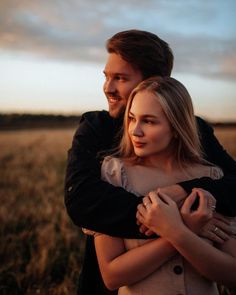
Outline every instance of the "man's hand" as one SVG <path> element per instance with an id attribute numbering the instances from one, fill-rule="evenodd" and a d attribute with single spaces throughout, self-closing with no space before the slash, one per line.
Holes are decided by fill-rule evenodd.
<path id="1" fill-rule="evenodd" d="M 183 205 L 181 209 L 181 214 L 183 219 L 185 223 L 191 230 L 197 234 L 210 240 L 221 244 L 228 240 L 232 233 L 229 220 L 223 216 L 219 214 L 214 212 L 216 205 L 216 200 L 209 192 L 199 188 L 194 188 L 192 192 L 186 200 Z M 199 197 L 199 205 L 197 209 L 191 212 L 191 208 L 197 196 Z"/>
<path id="2" fill-rule="evenodd" d="M 186 192 L 180 185 L 176 184 L 174 185 L 172 185 L 160 188 L 157 189 L 158 192 L 163 193 L 166 195 L 168 195 L 172 200 L 176 202 L 177 206 L 180 208 L 187 196 L 187 194 Z"/>
<path id="3" fill-rule="evenodd" d="M 229 220 L 223 216 L 215 212 L 212 219 L 207 222 L 202 228 L 200 234 L 200 236 L 207 238 L 214 242 L 222 244 L 223 243 L 228 240 L 230 236 L 232 234 L 231 224 Z"/>
<path id="4" fill-rule="evenodd" d="M 180 210 L 182 218 L 186 226 L 199 236 L 201 230 L 205 225 L 213 216 L 213 212 L 215 208 L 216 201 L 215 199 L 209 192 L 202 189 L 193 189 L 192 192 L 186 199 Z M 192 210 L 192 207 L 197 198 L 199 202 L 198 207 L 196 210 Z"/>

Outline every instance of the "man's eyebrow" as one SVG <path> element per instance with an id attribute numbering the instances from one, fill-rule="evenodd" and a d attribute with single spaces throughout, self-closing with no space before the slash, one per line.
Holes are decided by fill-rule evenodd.
<path id="1" fill-rule="evenodd" d="M 117 75 L 122 76 L 129 77 L 131 75 L 124 73 L 120 72 L 122 73 L 118 72 L 113 72 L 115 73 L 109 73 L 113 75 L 113 76 L 117 76 L 115 75 L 119 76 Z M 103 73 L 106 75 L 110 74 L 108 73 L 110 72 L 108 72 L 104 70 L 103 69 Z"/>

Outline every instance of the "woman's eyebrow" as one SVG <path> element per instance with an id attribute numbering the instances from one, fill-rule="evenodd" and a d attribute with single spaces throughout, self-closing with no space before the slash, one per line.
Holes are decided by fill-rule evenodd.
<path id="1" fill-rule="evenodd" d="M 141 117 L 148 118 L 157 118 L 157 116 L 156 115 L 148 114 L 141 114 Z M 135 116 L 130 110 L 129 115 L 134 116 Z"/>

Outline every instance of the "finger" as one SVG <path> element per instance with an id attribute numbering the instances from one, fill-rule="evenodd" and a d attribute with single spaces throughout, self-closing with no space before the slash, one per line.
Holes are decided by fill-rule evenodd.
<path id="1" fill-rule="evenodd" d="M 210 192 L 201 188 L 196 187 L 192 189 L 192 191 L 196 191 L 201 192 L 206 196 L 210 195 L 214 198 L 210 193 Z"/>
<path id="2" fill-rule="evenodd" d="M 214 202 L 216 201 L 216 200 L 212 194 L 208 191 L 201 188 L 193 188 L 192 191 L 195 191 L 200 192 L 204 195 L 206 195 L 204 196 L 210 199 Z"/>
<path id="3" fill-rule="evenodd" d="M 208 209 L 208 197 L 206 195 L 205 191 L 204 191 L 200 189 L 195 189 L 197 190 L 194 190 L 197 194 L 199 198 L 199 205 L 197 210 L 199 210 L 203 212 L 206 211 L 208 211 L 209 207 Z"/>
<path id="4" fill-rule="evenodd" d="M 159 191 L 158 195 L 158 199 L 163 203 L 170 204 L 168 205 L 175 203 L 168 195 L 160 191 Z"/>
<path id="5" fill-rule="evenodd" d="M 215 232 L 216 237 L 217 236 L 221 239 L 225 241 L 229 240 L 230 236 L 226 233 L 218 228 L 218 230 L 219 231 Z"/>
<path id="6" fill-rule="evenodd" d="M 144 216 L 146 213 L 146 209 L 144 205 L 143 204 L 139 204 L 137 208 L 137 212 L 138 212 L 142 215 Z"/>
<path id="7" fill-rule="evenodd" d="M 232 229 L 230 225 L 231 224 L 227 224 L 223 221 L 213 218 L 212 223 L 215 229 L 216 226 L 218 228 L 223 232 L 228 235 L 232 235 L 233 234 Z"/>
<path id="8" fill-rule="evenodd" d="M 145 235 L 148 236 L 152 236 L 150 235 L 156 234 L 151 230 L 149 229 L 145 231 Z"/>
<path id="9" fill-rule="evenodd" d="M 143 204 L 146 210 L 147 210 L 151 207 L 152 203 L 149 197 L 150 196 L 145 196 L 143 199 Z"/>
<path id="10" fill-rule="evenodd" d="M 144 219 L 143 215 L 139 213 L 139 210 L 136 214 L 136 219 L 142 224 L 144 224 Z"/>
<path id="11" fill-rule="evenodd" d="M 197 194 L 194 190 L 186 199 L 183 204 L 181 208 L 181 213 L 186 214 L 191 212 L 191 208 L 197 196 Z"/>
<path id="12" fill-rule="evenodd" d="M 148 228 L 144 225 L 143 224 L 139 227 L 139 231 L 142 233 L 146 234 L 146 233 L 148 230 Z"/>
<path id="13" fill-rule="evenodd" d="M 150 196 L 145 196 L 143 199 L 143 203 L 146 207 L 146 204 L 150 203 L 151 201 L 149 197 Z"/>
<path id="14" fill-rule="evenodd" d="M 212 225 L 208 227 L 208 232 L 209 230 L 212 234 L 225 241 L 227 241 L 230 237 L 226 232 L 222 230 L 217 226 L 214 224 L 210 224 Z"/>
<path id="15" fill-rule="evenodd" d="M 225 242 L 226 241 L 222 239 L 222 238 L 215 234 L 211 231 L 207 231 L 202 234 L 203 237 L 208 239 L 212 241 L 213 242 L 215 242 L 221 244 Z"/>
<path id="16" fill-rule="evenodd" d="M 158 193 L 156 191 L 152 191 L 150 192 L 149 192 L 148 196 L 151 203 L 157 203 L 157 199 L 159 199 Z"/>
<path id="17" fill-rule="evenodd" d="M 158 195 L 161 190 L 161 188 L 157 188 L 156 192 Z"/>
<path id="18" fill-rule="evenodd" d="M 225 223 L 227 225 L 231 225 L 231 220 L 230 219 L 232 218 L 228 218 L 216 212 L 214 212 L 214 218 L 216 218 L 216 219 L 221 221 Z"/>
<path id="19" fill-rule="evenodd" d="M 207 202 L 208 208 L 210 208 L 210 210 L 214 211 L 216 207 L 216 200 L 212 194 L 210 192 L 200 188 L 197 189 L 204 195 L 204 196 L 207 200 L 208 204 Z"/>

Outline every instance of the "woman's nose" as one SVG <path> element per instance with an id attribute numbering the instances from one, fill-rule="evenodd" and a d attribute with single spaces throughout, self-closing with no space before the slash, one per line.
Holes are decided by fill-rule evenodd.
<path id="1" fill-rule="evenodd" d="M 140 124 L 136 124 L 133 129 L 132 131 L 132 135 L 135 136 L 139 137 L 142 136 L 143 136 L 143 132 L 141 127 Z"/>

